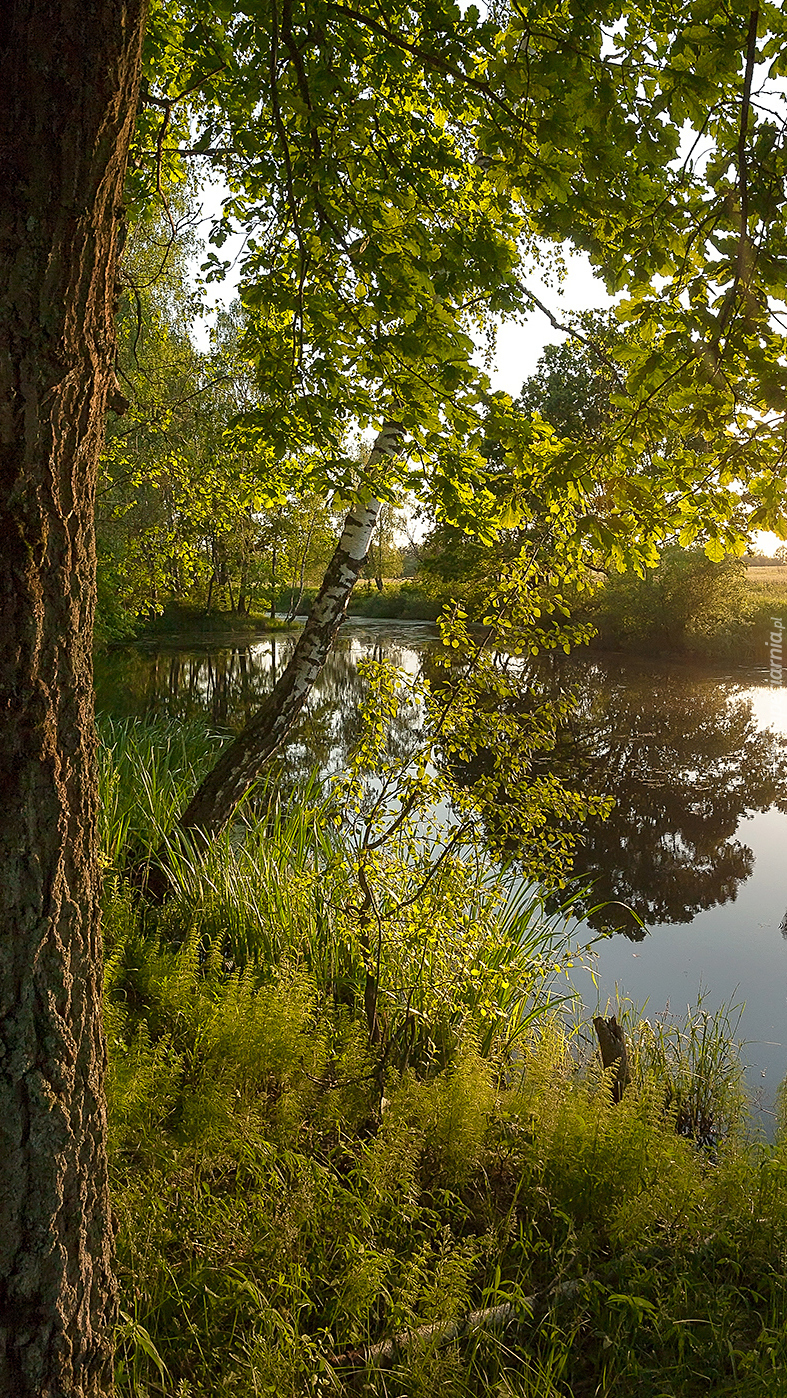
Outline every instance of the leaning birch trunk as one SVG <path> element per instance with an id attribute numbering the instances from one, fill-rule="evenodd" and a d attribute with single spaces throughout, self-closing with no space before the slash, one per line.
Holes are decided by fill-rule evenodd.
<path id="1" fill-rule="evenodd" d="M 293 727 L 326 660 L 367 554 L 380 507 L 380 500 L 372 499 L 352 509 L 345 522 L 343 532 L 292 658 L 274 688 L 254 717 L 223 753 L 177 822 L 180 832 L 199 833 L 208 838 L 218 833 L 229 821 L 238 804 Z M 398 423 L 386 422 L 374 443 L 368 463 L 369 467 L 399 454 L 404 431 Z"/>
<path id="2" fill-rule="evenodd" d="M 488 1330 L 508 1330 L 515 1327 L 538 1325 L 533 1309 L 540 1303 L 548 1305 L 559 1298 L 574 1295 L 582 1290 L 583 1285 L 593 1279 L 593 1273 L 581 1279 L 573 1279 L 557 1284 L 545 1291 L 522 1297 L 516 1304 L 509 1302 L 475 1311 L 453 1320 L 442 1320 L 409 1330 L 404 1330 L 391 1337 L 361 1348 L 353 1348 L 332 1356 L 331 1362 L 337 1366 L 351 1366 L 357 1371 L 365 1367 L 381 1367 L 393 1365 L 401 1353 L 414 1344 L 435 1346 Z"/>

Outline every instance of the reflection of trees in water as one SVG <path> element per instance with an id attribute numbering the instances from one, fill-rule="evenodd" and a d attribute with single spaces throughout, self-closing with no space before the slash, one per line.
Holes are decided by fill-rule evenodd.
<path id="1" fill-rule="evenodd" d="M 577 704 L 571 720 L 560 730 L 554 751 L 534 761 L 534 770 L 551 770 L 570 788 L 613 795 L 617 804 L 606 822 L 589 821 L 574 859 L 573 875 L 594 881 L 583 906 L 614 900 L 630 905 L 645 924 L 688 922 L 700 911 L 733 899 L 755 865 L 752 850 L 735 837 L 741 819 L 775 805 L 787 810 L 787 746 L 783 739 L 757 728 L 749 702 L 735 695 L 730 684 L 659 666 L 649 673 L 632 664 L 588 663 L 553 656 L 532 673 L 544 698 L 557 698 L 573 687 Z M 198 652 L 116 650 L 97 659 L 98 708 L 117 715 L 155 714 L 184 720 L 200 716 L 217 728 L 238 729 L 249 719 L 290 657 L 295 638 L 286 635 L 245 648 Z M 360 657 L 386 658 L 412 672 L 426 655 L 426 637 L 410 643 L 371 631 L 368 637 L 345 631 L 318 681 L 277 772 L 288 788 L 316 767 L 323 771 L 340 766 L 358 733 L 358 713 L 365 689 L 357 668 Z M 389 735 L 391 756 L 405 756 L 412 741 L 412 718 L 403 712 Z M 598 927 L 619 927 L 635 939 L 644 934 L 621 910 L 612 907 L 590 919 Z"/>
<path id="2" fill-rule="evenodd" d="M 155 653 L 141 650 L 115 650 L 96 659 L 96 687 L 98 708 L 119 716 L 138 714 L 170 718 L 183 721 L 200 718 L 219 728 L 235 730 L 243 726 L 272 687 L 274 671 L 285 665 L 294 645 L 294 637 L 288 636 L 244 648 L 224 648 L 207 651 L 163 650 Z"/>
<path id="3" fill-rule="evenodd" d="M 611 793 L 617 803 L 606 822 L 589 821 L 574 860 L 573 874 L 594 879 L 592 890 L 582 898 L 586 907 L 611 899 L 629 904 L 645 924 L 690 922 L 698 912 L 735 899 L 739 886 L 752 874 L 754 852 L 735 837 L 741 819 L 787 803 L 787 742 L 770 731 L 759 731 L 750 702 L 731 693 L 729 684 L 662 669 L 648 675 L 628 667 L 622 673 L 597 665 L 564 666 L 563 675 L 577 687 L 577 708 L 561 737 L 551 765 L 567 782 L 581 780 L 586 788 Z M 592 916 L 590 922 L 600 928 L 615 927 L 638 941 L 645 933 L 621 910 L 613 907 Z"/>
<path id="4" fill-rule="evenodd" d="M 236 731 L 245 725 L 274 685 L 293 652 L 295 636 L 270 637 L 244 648 L 225 648 L 208 651 L 116 649 L 96 659 L 97 707 L 116 716 L 144 715 L 170 718 L 180 721 L 201 718 L 216 728 Z M 387 639 L 381 642 L 377 633 L 371 632 L 368 639 L 342 634 L 317 681 L 286 749 L 288 788 L 316 769 L 327 771 L 341 766 L 359 731 L 359 710 L 366 688 L 357 670 L 360 658 L 389 659 L 393 664 L 414 670 L 420 661 L 417 649 Z M 393 726 L 388 740 L 392 755 L 405 753 L 411 738 L 412 720 L 404 713 Z M 285 769 L 279 764 L 280 777 Z"/>
<path id="5" fill-rule="evenodd" d="M 568 791 L 612 796 L 616 802 L 608 819 L 588 818 L 571 864 L 571 883 L 591 925 L 600 930 L 619 930 L 638 941 L 649 924 L 687 924 L 699 912 L 733 899 L 754 868 L 754 852 L 735 836 L 742 819 L 775 806 L 787 809 L 787 740 L 758 728 L 750 702 L 735 694 L 732 684 L 661 665 L 647 671 L 632 663 L 583 662 L 554 653 L 536 662 L 522 661 L 522 717 L 527 719 L 543 701 L 558 701 L 571 691 L 575 701 L 570 718 L 558 727 L 554 747 L 531 758 L 532 776 L 555 775 Z M 482 749 L 469 759 L 454 761 L 454 775 L 471 783 L 493 759 Z M 528 852 L 505 835 L 506 851 L 528 871 Z M 494 809 L 487 811 L 490 843 L 500 843 Z"/>
<path id="6" fill-rule="evenodd" d="M 347 754 L 356 742 L 360 732 L 360 708 L 368 689 L 358 670 L 359 660 L 386 661 L 398 668 L 414 673 L 420 668 L 420 656 L 416 650 L 391 641 L 381 642 L 373 636 L 361 639 L 340 635 L 339 641 L 317 681 L 309 700 L 307 714 L 299 729 L 298 736 L 312 747 L 310 726 L 314 717 L 320 715 L 325 723 L 329 715 L 333 725 L 332 734 L 333 744 L 329 762 L 320 754 L 318 760 L 322 767 L 344 765 Z M 387 756 L 393 761 L 402 759 L 411 751 L 414 741 L 414 711 L 403 707 L 394 718 L 387 735 Z"/>

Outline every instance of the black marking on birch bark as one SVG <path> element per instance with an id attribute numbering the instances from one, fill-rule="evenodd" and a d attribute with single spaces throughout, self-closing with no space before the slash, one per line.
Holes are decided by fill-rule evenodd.
<path id="1" fill-rule="evenodd" d="M 337 631 L 345 615 L 351 592 L 366 558 L 381 502 L 373 498 L 362 508 L 354 507 L 345 520 L 343 531 L 310 614 L 290 660 L 273 691 L 248 724 L 223 753 L 177 822 L 181 831 L 212 837 L 228 822 L 238 804 L 293 727 L 326 660 Z M 371 468 L 384 458 L 392 459 L 401 449 L 404 433 L 399 423 L 386 422 L 373 445 L 368 464 Z"/>

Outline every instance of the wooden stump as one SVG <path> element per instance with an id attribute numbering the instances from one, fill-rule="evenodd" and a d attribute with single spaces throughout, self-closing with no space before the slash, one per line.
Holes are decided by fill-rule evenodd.
<path id="1" fill-rule="evenodd" d="M 624 1033 L 615 1016 L 608 1018 L 595 1017 L 593 1022 L 599 1041 L 603 1065 L 606 1070 L 614 1067 L 615 1071 L 611 1078 L 611 1086 L 613 1099 L 616 1103 L 620 1101 L 626 1088 L 631 1080 L 626 1043 Z"/>

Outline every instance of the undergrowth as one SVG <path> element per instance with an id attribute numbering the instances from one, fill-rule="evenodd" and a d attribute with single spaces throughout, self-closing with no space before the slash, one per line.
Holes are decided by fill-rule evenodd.
<path id="1" fill-rule="evenodd" d="M 384 925 L 372 967 L 354 868 L 329 801 L 311 790 L 283 811 L 266 791 L 257 792 L 255 812 L 203 858 L 180 849 L 170 900 L 160 910 L 141 905 L 122 875 L 129 855 L 157 848 L 179 802 L 209 761 L 216 743 L 203 730 L 127 724 L 104 729 L 103 759 L 106 965 L 111 1158 L 121 1295 L 116 1384 L 127 1398 L 332 1394 L 523 1398 L 787 1394 L 787 1129 L 770 1146 L 748 1139 L 738 1060 L 725 1020 L 698 1009 L 686 1024 L 628 1022 L 634 1081 L 616 1105 L 588 1037 L 562 1007 L 556 982 L 572 958 L 571 945 L 531 898 L 512 903 L 487 867 L 447 858 L 413 903 Z M 408 875 L 393 852 L 375 874 L 406 893 Z M 367 1011 L 370 973 L 382 1008 L 371 1024 Z"/>

